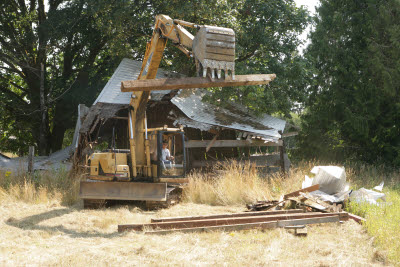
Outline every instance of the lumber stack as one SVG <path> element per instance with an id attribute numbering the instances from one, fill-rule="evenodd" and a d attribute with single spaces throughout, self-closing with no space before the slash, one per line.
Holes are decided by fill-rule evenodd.
<path id="1" fill-rule="evenodd" d="M 315 212 L 306 212 L 296 209 L 290 210 L 260 211 L 254 212 L 250 212 L 204 216 L 181 217 L 171 218 L 152 219 L 151 223 L 141 224 L 128 224 L 118 225 L 118 232 L 131 231 L 143 232 L 147 234 L 161 234 L 179 232 L 203 232 L 219 230 L 228 231 L 255 229 L 266 229 L 299 225 L 316 224 L 323 223 L 344 221 L 349 219 L 348 213 L 344 212 L 329 213 Z"/>

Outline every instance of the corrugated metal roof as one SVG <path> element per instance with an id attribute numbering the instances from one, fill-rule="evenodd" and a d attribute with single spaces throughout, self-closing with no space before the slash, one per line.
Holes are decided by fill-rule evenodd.
<path id="1" fill-rule="evenodd" d="M 285 121 L 265 114 L 260 117 L 255 116 L 250 113 L 242 106 L 235 104 L 235 106 L 230 106 L 223 108 L 201 101 L 206 90 L 198 89 L 192 90 L 180 90 L 179 94 L 172 98 L 171 102 L 175 105 L 191 120 L 205 124 L 203 128 L 207 128 L 213 125 L 242 131 L 260 136 L 267 140 L 275 141 L 280 138 L 279 130 L 283 131 L 285 127 Z M 122 81 L 137 79 L 141 68 L 141 62 L 124 58 L 96 100 L 93 105 L 97 103 L 119 104 L 128 105 L 130 101 L 131 92 L 121 92 L 120 87 Z M 151 98 L 156 101 L 161 100 L 164 95 L 171 92 L 168 90 L 157 90 L 151 92 Z M 167 78 L 169 73 L 159 69 L 156 78 Z M 191 122 L 188 127 L 198 125 L 198 123 Z"/>
<path id="2" fill-rule="evenodd" d="M 116 70 L 110 79 L 105 86 L 93 105 L 99 102 L 101 103 L 122 104 L 129 104 L 130 102 L 131 92 L 121 92 L 120 88 L 122 81 L 131 80 L 135 80 L 139 76 L 141 68 L 142 63 L 138 61 L 124 58 L 121 62 Z M 167 90 L 157 90 L 150 93 L 153 101 L 161 100 L 162 97 L 171 92 Z M 167 78 L 167 74 L 168 73 L 159 68 L 156 78 Z"/>
<path id="3" fill-rule="evenodd" d="M 204 90 L 182 90 L 170 101 L 175 105 L 190 119 L 200 122 L 251 133 L 269 140 L 277 141 L 281 136 L 277 131 L 283 131 L 286 123 L 285 121 L 265 114 L 260 117 L 255 116 L 249 112 L 242 106 L 237 104 L 222 108 L 206 102 L 202 101 L 202 97 L 204 94 Z"/>

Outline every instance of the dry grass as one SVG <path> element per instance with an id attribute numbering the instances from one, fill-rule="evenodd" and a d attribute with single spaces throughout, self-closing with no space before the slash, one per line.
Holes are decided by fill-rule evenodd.
<path id="1" fill-rule="evenodd" d="M 0 201 L 10 201 L 19 200 L 30 203 L 46 203 L 55 202 L 60 203 L 63 205 L 74 205 L 78 200 L 80 175 L 71 176 L 69 172 L 63 169 L 60 169 L 56 171 L 45 171 L 35 172 L 33 176 L 26 173 L 22 173 L 0 172 Z"/>
<path id="2" fill-rule="evenodd" d="M 177 233 L 160 236 L 131 233 L 117 233 L 117 223 L 149 222 L 151 218 L 157 217 L 211 214 L 243 211 L 243 206 L 213 206 L 189 203 L 180 204 L 168 209 L 152 212 L 143 211 L 137 208 L 124 206 L 98 210 L 82 210 L 80 203 L 71 207 L 65 207 L 55 204 L 36 204 L 12 201 L 0 202 L 0 265 L 65 265 L 69 266 L 108 265 L 230 265 L 264 265 L 268 264 L 320 266 L 337 265 L 381 265 L 385 259 L 372 245 L 372 240 L 364 231 L 361 226 L 351 221 L 341 224 L 328 224 L 309 227 L 307 238 L 296 237 L 283 229 L 260 231 L 197 233 L 191 234 Z"/>
<path id="3" fill-rule="evenodd" d="M 261 177 L 253 167 L 249 164 L 240 163 L 232 161 L 227 164 L 217 166 L 211 174 L 206 174 L 195 172 L 189 176 L 189 183 L 184 192 L 184 200 L 188 202 L 199 203 L 213 205 L 234 205 L 252 203 L 258 200 L 265 200 L 278 199 L 282 194 L 294 191 L 299 189 L 304 178 L 304 174 L 312 168 L 310 163 L 300 165 L 300 167 L 292 168 L 287 176 L 277 173 L 271 175 L 267 177 Z"/>
<path id="4" fill-rule="evenodd" d="M 396 248 L 400 239 L 398 229 L 399 200 L 398 195 L 399 174 L 364 166 L 346 166 L 347 177 L 355 187 L 364 186 L 368 188 L 379 183 L 381 179 L 385 179 L 388 192 L 393 192 L 393 198 L 389 193 L 389 201 L 395 203 L 387 209 L 366 209 L 364 213 L 360 208 L 354 210 L 376 224 L 364 227 L 351 222 L 343 224 L 329 224 L 310 227 L 309 234 L 306 238 L 295 237 L 283 229 L 277 229 L 268 231 L 224 232 L 189 234 L 176 233 L 163 236 L 150 236 L 133 233 L 120 234 L 116 232 L 118 224 L 149 222 L 149 218 L 223 213 L 243 211 L 243 204 L 264 199 L 276 199 L 282 194 L 299 189 L 304 177 L 317 162 L 304 162 L 293 168 L 286 179 L 278 174 L 262 178 L 248 165 L 233 163 L 216 169 L 213 175 L 207 176 L 197 173 L 190 176 L 190 182 L 184 193 L 184 202 L 171 208 L 153 212 L 142 211 L 138 208 L 123 206 L 97 210 L 83 210 L 81 201 L 77 198 L 79 178 L 72 179 L 66 171 L 38 173 L 32 178 L 19 174 L 0 173 L 0 265 L 92 265 L 98 263 L 102 265 L 179 265 L 264 265 L 268 264 L 295 265 L 376 265 L 398 263 L 398 252 Z"/>

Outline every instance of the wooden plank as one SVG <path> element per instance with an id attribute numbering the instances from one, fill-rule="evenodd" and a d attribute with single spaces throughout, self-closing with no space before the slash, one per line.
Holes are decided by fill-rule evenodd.
<path id="1" fill-rule="evenodd" d="M 281 136 L 282 138 L 294 136 L 298 135 L 298 132 L 290 132 L 288 133 L 283 133 Z"/>
<path id="2" fill-rule="evenodd" d="M 366 219 L 362 217 L 358 216 L 354 214 L 349 213 L 349 219 L 351 219 L 355 221 L 360 224 L 365 223 L 366 221 Z"/>
<path id="3" fill-rule="evenodd" d="M 288 199 L 290 197 L 295 197 L 299 196 L 301 192 L 311 192 L 315 191 L 319 189 L 319 184 L 315 185 L 299 190 L 292 192 L 288 194 L 284 195 L 284 199 Z"/>
<path id="4" fill-rule="evenodd" d="M 262 147 L 269 146 L 280 146 L 281 142 L 276 143 L 274 142 L 265 142 L 261 140 L 255 140 L 251 141 L 245 140 L 215 140 L 215 142 L 211 145 L 214 147 L 253 147 L 258 146 Z M 185 142 L 185 148 L 199 148 L 208 147 L 212 141 L 213 140 L 190 140 Z"/>
<path id="5" fill-rule="evenodd" d="M 219 135 L 219 133 L 217 133 L 211 141 L 211 143 L 210 141 L 206 148 L 206 153 L 207 153 L 216 141 Z"/>
<path id="6" fill-rule="evenodd" d="M 295 235 L 298 236 L 307 236 L 307 228 L 297 228 L 299 229 L 295 229 Z"/>
<path id="7" fill-rule="evenodd" d="M 311 218 L 288 220 L 276 221 L 253 223 L 244 224 L 226 225 L 216 226 L 202 227 L 186 228 L 180 229 L 158 230 L 145 232 L 145 234 L 158 234 L 156 235 L 165 234 L 170 234 L 180 232 L 185 233 L 202 232 L 225 231 L 235 231 L 255 229 L 262 229 L 260 230 L 282 227 L 301 225 L 315 224 L 328 223 L 339 222 L 341 218 L 337 215 L 328 216 Z"/>
<path id="8" fill-rule="evenodd" d="M 137 80 L 121 81 L 121 91 L 124 92 L 141 91 L 164 90 L 186 89 L 195 88 L 220 87 L 234 86 L 257 85 L 267 84 L 276 78 L 276 74 L 254 74 L 252 75 L 236 75 L 234 81 L 228 77 L 227 79 L 215 79 L 212 81 L 206 77 L 199 77 L 177 78 L 157 79 L 141 80 Z"/>
<path id="9" fill-rule="evenodd" d="M 246 217 L 255 216 L 272 215 L 285 214 L 296 213 L 300 213 L 304 211 L 301 209 L 293 209 L 291 210 L 283 210 L 269 211 L 247 212 L 241 213 L 221 214 L 213 215 L 197 216 L 179 217 L 159 218 L 151 219 L 151 223 L 158 222 L 163 222 L 184 221 L 199 220 L 214 219 L 227 218 Z"/>
<path id="10" fill-rule="evenodd" d="M 187 221 L 169 222 L 165 222 L 145 224 L 132 224 L 118 225 L 118 231 L 121 232 L 129 230 L 142 231 L 146 229 L 176 229 L 187 228 L 204 227 L 224 225 L 241 224 L 282 220 L 287 220 L 307 218 L 322 217 L 330 216 L 335 215 L 339 215 L 342 220 L 348 220 L 348 214 L 344 212 L 340 213 L 323 213 L 313 212 L 311 213 L 303 213 L 274 215 L 260 216 L 237 218 L 227 218 L 217 219 L 201 220 Z"/>

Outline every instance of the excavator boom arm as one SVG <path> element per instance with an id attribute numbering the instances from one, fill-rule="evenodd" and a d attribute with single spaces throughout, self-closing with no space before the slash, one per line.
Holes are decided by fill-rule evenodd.
<path id="1" fill-rule="evenodd" d="M 234 60 L 235 36 L 232 29 L 210 26 L 201 26 L 180 20 L 172 20 L 169 16 L 163 15 L 157 15 L 154 29 L 151 40 L 147 44 L 146 50 L 138 80 L 155 79 L 167 41 L 171 40 L 172 44 L 177 47 L 187 55 L 194 57 L 198 73 L 204 76 L 208 75 L 213 79 L 216 75 L 220 78 L 222 69 L 225 73 L 225 78 L 230 77 L 234 80 Z M 144 175 L 148 177 L 152 176 L 149 152 L 149 141 L 144 137 L 142 133 L 145 126 L 145 112 L 148 99 L 151 91 L 134 91 L 130 100 L 129 119 L 129 135 L 133 177 L 137 176 L 138 166 L 143 166 Z M 186 30 L 183 26 L 197 28 L 198 30 L 196 37 Z"/>

